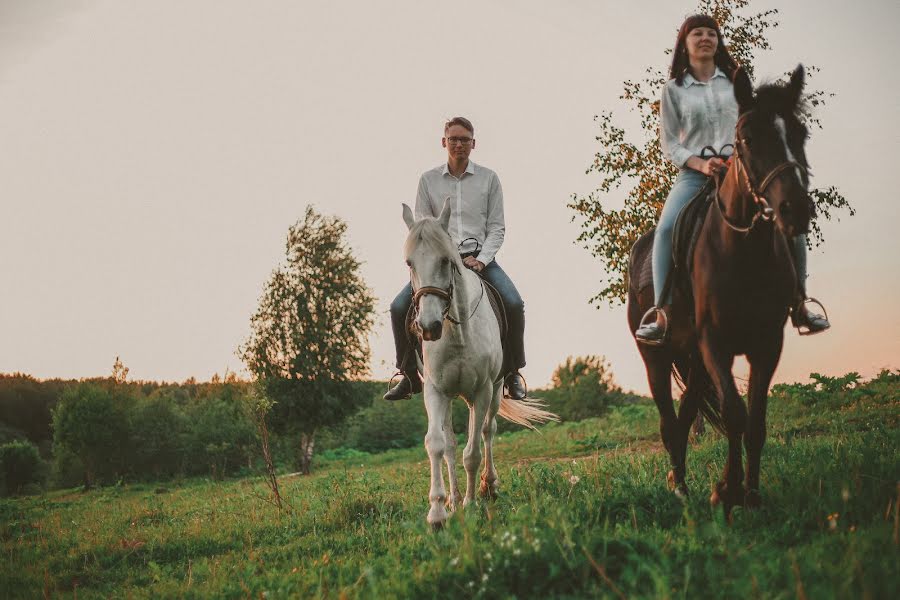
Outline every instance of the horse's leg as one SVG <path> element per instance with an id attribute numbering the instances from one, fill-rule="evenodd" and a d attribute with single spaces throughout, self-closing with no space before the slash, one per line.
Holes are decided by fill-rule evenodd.
<path id="1" fill-rule="evenodd" d="M 674 408 L 671 387 L 671 377 L 672 359 L 667 349 L 647 348 L 641 347 L 641 351 L 646 367 L 651 393 L 660 415 L 660 432 L 663 444 L 669 454 L 672 469 L 667 477 L 668 483 L 677 489 L 678 473 L 677 443 L 678 433 L 678 420 Z"/>
<path id="2" fill-rule="evenodd" d="M 730 514 L 731 508 L 736 505 L 742 505 L 744 500 L 742 461 L 742 440 L 747 421 L 747 412 L 742 399 L 735 385 L 732 370 L 734 355 L 725 351 L 712 332 L 707 327 L 700 335 L 700 348 L 707 371 L 718 394 L 723 419 L 728 439 L 728 457 L 721 481 L 717 485 L 710 498 L 711 503 L 715 505 L 722 503 L 726 514 Z"/>
<path id="3" fill-rule="evenodd" d="M 492 499 L 497 497 L 499 488 L 497 472 L 494 465 L 492 451 L 492 444 L 497 428 L 496 414 L 499 410 L 503 389 L 502 381 L 494 387 L 491 404 L 483 424 L 482 432 L 485 448 L 485 464 L 481 479 L 480 496 Z"/>
<path id="4" fill-rule="evenodd" d="M 444 505 L 447 498 L 442 475 L 441 463 L 446 449 L 446 437 L 444 433 L 444 422 L 446 413 L 448 409 L 449 399 L 429 381 L 426 380 L 424 391 L 425 404 L 428 420 L 428 427 L 425 439 L 425 446 L 430 459 L 431 481 L 429 493 L 430 509 L 427 516 L 427 521 L 435 529 L 441 528 L 449 516 Z"/>
<path id="5" fill-rule="evenodd" d="M 478 435 L 479 428 L 483 426 L 484 420 L 491 402 L 492 385 L 483 386 L 474 393 L 471 401 L 467 444 L 464 450 L 463 460 L 466 473 L 467 485 L 463 506 L 467 505 L 475 500 L 475 478 L 482 459 L 481 450 L 481 441 Z"/>
<path id="6" fill-rule="evenodd" d="M 679 403 L 677 432 L 673 444 L 673 470 L 669 472 L 670 480 L 670 486 L 674 488 L 675 494 L 680 497 L 686 497 L 688 493 L 686 482 L 686 456 L 690 431 L 699 409 L 699 397 L 703 392 L 702 386 L 705 381 L 705 371 L 700 361 L 694 361 L 691 365 L 685 388 Z"/>
<path id="7" fill-rule="evenodd" d="M 453 430 L 452 417 L 452 401 L 448 401 L 443 426 L 446 447 L 445 448 L 444 459 L 447 467 L 449 487 L 449 496 L 447 500 L 447 507 L 452 510 L 462 503 L 462 497 L 459 491 L 456 470 L 456 457 L 457 441 L 456 436 Z"/>
<path id="8" fill-rule="evenodd" d="M 748 395 L 749 403 L 749 412 L 747 430 L 744 436 L 744 443 L 747 454 L 746 479 L 747 489 L 745 498 L 747 507 L 756 507 L 760 505 L 759 478 L 761 454 L 766 438 L 766 420 L 767 398 L 770 384 L 781 353 L 783 338 L 782 330 L 779 330 L 777 343 L 770 345 L 763 351 L 747 354 L 750 365 L 750 374 Z"/>

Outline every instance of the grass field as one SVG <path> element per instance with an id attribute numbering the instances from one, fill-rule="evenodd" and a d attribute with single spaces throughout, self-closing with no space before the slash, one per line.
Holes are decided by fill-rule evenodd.
<path id="1" fill-rule="evenodd" d="M 606 417 L 502 435 L 494 447 L 502 491 L 499 500 L 455 512 L 444 530 L 434 535 L 426 525 L 428 469 L 424 448 L 320 460 L 312 477 L 283 477 L 283 493 L 294 510 L 281 513 L 272 506 L 261 478 L 120 486 L 87 492 L 71 490 L 0 502 L 0 594 L 4 597 L 150 597 L 543 598 L 879 598 L 896 597 L 900 586 L 898 487 L 900 470 L 900 375 L 886 372 L 869 383 L 855 385 L 852 378 L 822 380 L 819 385 L 781 386 L 769 404 L 769 435 L 762 466 L 763 508 L 753 511 L 736 510 L 731 525 L 708 502 L 709 490 L 723 468 L 725 441 L 712 432 L 693 444 L 687 460 L 692 497 L 682 503 L 666 489 L 667 460 L 659 442 L 656 407 L 648 403 L 615 407 Z"/>

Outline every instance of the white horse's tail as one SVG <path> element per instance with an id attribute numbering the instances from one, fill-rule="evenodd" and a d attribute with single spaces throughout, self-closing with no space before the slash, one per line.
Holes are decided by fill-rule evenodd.
<path id="1" fill-rule="evenodd" d="M 541 424 L 550 421 L 560 421 L 559 416 L 544 409 L 545 405 L 543 401 L 536 399 L 515 400 L 507 397 L 501 397 L 500 405 L 498 414 L 507 420 L 532 429 L 536 429 L 535 424 Z"/>

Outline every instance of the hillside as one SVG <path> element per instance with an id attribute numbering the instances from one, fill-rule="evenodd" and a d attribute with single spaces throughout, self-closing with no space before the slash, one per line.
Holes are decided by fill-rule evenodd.
<path id="1" fill-rule="evenodd" d="M 709 492 L 725 458 L 725 441 L 712 432 L 693 442 L 688 459 L 690 498 L 682 503 L 666 489 L 667 460 L 659 442 L 657 409 L 649 402 L 616 407 L 605 417 L 501 435 L 494 446 L 502 493 L 499 500 L 454 513 L 445 531 L 434 534 L 426 527 L 428 466 L 422 447 L 371 455 L 355 452 L 332 453 L 320 460 L 312 477 L 283 476 L 283 492 L 294 511 L 280 514 L 268 501 L 262 478 L 124 485 L 83 492 L 75 489 L 0 501 L 0 535 L 4 559 L 0 568 L 0 597 L 160 597 L 509 598 L 542 597 L 886 598 L 900 587 L 900 553 L 898 549 L 900 451 L 900 374 L 885 372 L 868 383 L 857 383 L 854 377 L 817 379 L 818 383 L 776 387 L 769 404 L 769 435 L 762 466 L 762 509 L 736 512 L 731 525 L 708 504 Z"/>

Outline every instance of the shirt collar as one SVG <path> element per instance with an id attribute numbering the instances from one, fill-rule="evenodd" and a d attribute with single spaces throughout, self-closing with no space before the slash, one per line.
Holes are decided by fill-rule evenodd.
<path id="1" fill-rule="evenodd" d="M 709 82 L 701 82 L 694 78 L 694 76 L 688 71 L 685 75 L 683 80 L 685 87 L 690 87 L 691 85 L 698 84 L 702 85 Z M 714 72 L 709 81 L 718 77 L 723 77 L 727 78 L 724 72 L 717 66 Z"/>
<path id="2" fill-rule="evenodd" d="M 474 175 L 475 173 L 475 165 L 473 161 L 469 160 L 467 166 L 465 173 L 467 174 Z M 448 164 L 445 162 L 442 169 L 442 175 L 446 175 L 450 174 Z"/>

